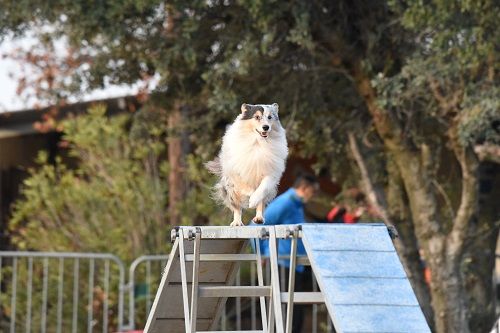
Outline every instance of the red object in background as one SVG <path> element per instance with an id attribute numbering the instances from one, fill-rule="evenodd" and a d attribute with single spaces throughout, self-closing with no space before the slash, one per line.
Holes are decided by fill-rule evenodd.
<path id="1" fill-rule="evenodd" d="M 355 223 L 359 220 L 360 217 L 350 213 L 346 212 L 343 217 L 343 222 L 346 223 L 350 224 Z"/>
<path id="2" fill-rule="evenodd" d="M 334 219 L 338 216 L 340 212 L 340 207 L 338 206 L 336 206 L 332 208 L 327 215 L 327 218 L 328 222 L 333 222 Z"/>
<path id="3" fill-rule="evenodd" d="M 347 212 L 345 208 L 340 206 L 334 206 L 327 215 L 327 221 L 330 222 L 345 223 L 350 224 L 358 222 L 360 216 Z"/>
<path id="4" fill-rule="evenodd" d="M 430 285 L 431 281 L 431 272 L 429 268 L 427 267 L 425 267 L 424 270 L 424 279 L 427 284 Z"/>

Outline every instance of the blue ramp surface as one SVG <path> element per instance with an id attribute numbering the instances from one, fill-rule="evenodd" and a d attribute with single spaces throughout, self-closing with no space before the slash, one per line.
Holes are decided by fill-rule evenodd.
<path id="1" fill-rule="evenodd" d="M 386 226 L 382 224 L 357 224 L 353 225 L 337 224 L 304 224 L 303 229 L 303 241 L 316 278 L 325 298 L 325 302 L 337 332 L 342 333 L 386 333 L 407 332 L 412 333 L 431 332 L 429 328 L 394 247 Z"/>

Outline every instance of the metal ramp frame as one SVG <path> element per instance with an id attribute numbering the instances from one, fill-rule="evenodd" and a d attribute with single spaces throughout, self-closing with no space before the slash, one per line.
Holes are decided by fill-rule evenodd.
<path id="1" fill-rule="evenodd" d="M 291 332 L 294 304 L 325 304 L 337 332 L 351 333 L 358 332 L 426 332 L 430 331 L 392 243 L 388 230 L 383 224 L 363 224 L 351 225 L 329 224 L 306 224 L 300 225 L 233 227 L 205 226 L 201 227 L 178 227 L 172 230 L 172 249 L 145 327 L 144 333 L 183 332 L 192 333 L 223 332 L 216 329 L 225 304 L 228 297 L 258 297 L 260 302 L 262 330 L 243 332 L 252 333 L 278 333 Z M 278 267 L 278 240 L 291 238 L 290 266 L 287 293 L 280 290 Z M 294 292 L 295 282 L 295 268 L 297 264 L 311 265 L 321 292 Z M 240 262 L 255 262 L 257 266 L 257 286 L 233 286 Z M 260 239 L 269 239 L 271 278 L 270 285 L 264 285 L 262 262 L 259 244 Z M 296 256 L 298 238 L 303 238 L 308 258 Z M 256 242 L 256 253 L 244 253 L 250 240 Z M 282 309 L 282 304 L 286 305 L 286 314 Z"/>

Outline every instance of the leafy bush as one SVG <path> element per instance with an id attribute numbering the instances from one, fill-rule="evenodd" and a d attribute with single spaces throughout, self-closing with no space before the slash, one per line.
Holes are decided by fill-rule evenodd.
<path id="1" fill-rule="evenodd" d="M 30 170 L 30 176 L 24 181 L 23 198 L 16 203 L 10 225 L 14 243 L 19 249 L 110 252 L 127 261 L 144 253 L 166 252 L 167 237 L 169 230 L 167 226 L 167 163 L 164 157 L 166 151 L 164 136 L 159 123 L 145 125 L 147 135 L 131 136 L 129 128 L 133 119 L 127 114 L 110 118 L 106 117 L 103 105 L 89 109 L 88 115 L 68 120 L 63 123 L 64 131 L 63 142 L 68 144 L 68 158 L 56 157 L 55 163 L 49 163 L 46 152 L 40 153 L 37 160 L 39 167 Z"/>

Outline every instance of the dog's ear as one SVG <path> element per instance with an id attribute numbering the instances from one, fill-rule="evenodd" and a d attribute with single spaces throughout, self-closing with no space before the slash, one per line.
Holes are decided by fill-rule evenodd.
<path id="1" fill-rule="evenodd" d="M 241 106 L 241 113 L 243 113 L 250 110 L 250 108 L 248 104 L 244 103 Z"/>
<path id="2" fill-rule="evenodd" d="M 279 111 L 279 107 L 278 103 L 273 103 L 272 105 L 275 111 L 278 112 Z"/>

